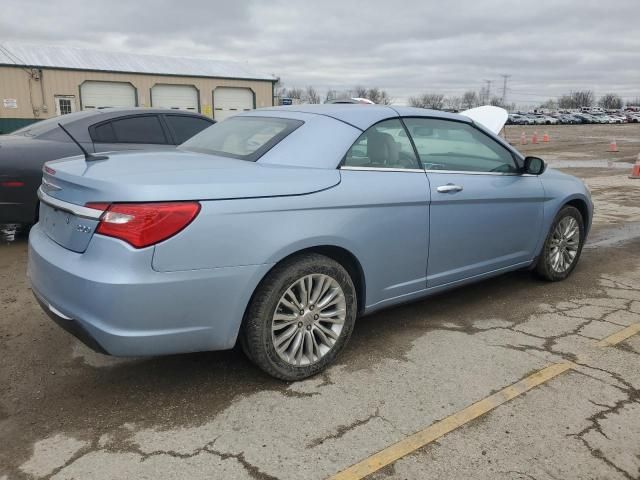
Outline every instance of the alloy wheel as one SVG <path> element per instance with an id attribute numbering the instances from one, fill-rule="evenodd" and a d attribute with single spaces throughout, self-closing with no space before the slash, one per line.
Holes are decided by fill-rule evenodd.
<path id="1" fill-rule="evenodd" d="M 577 255 L 580 244 L 580 230 L 577 220 L 571 216 L 566 216 L 560 220 L 553 232 L 550 242 L 550 246 L 548 256 L 548 260 L 551 267 L 556 273 L 564 273 L 571 267 Z"/>
<path id="2" fill-rule="evenodd" d="M 295 281 L 282 295 L 276 307 L 271 323 L 272 339 L 273 345 L 279 357 L 289 364 L 296 366 L 310 365 L 319 361 L 332 349 L 340 337 L 346 318 L 346 301 L 344 292 L 336 280 L 325 274 L 309 274 Z"/>

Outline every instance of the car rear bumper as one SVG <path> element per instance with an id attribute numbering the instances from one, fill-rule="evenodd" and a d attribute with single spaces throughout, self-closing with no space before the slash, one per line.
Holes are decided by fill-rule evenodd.
<path id="1" fill-rule="evenodd" d="M 55 243 L 36 225 L 30 231 L 28 273 L 33 291 L 46 313 L 63 328 L 97 351 L 118 356 L 145 356 L 227 349 L 234 345 L 246 306 L 255 287 L 272 265 L 261 265 L 173 272 L 156 272 L 152 268 L 153 247 L 137 250 L 116 239 L 95 235 L 84 254 L 72 252 Z"/>

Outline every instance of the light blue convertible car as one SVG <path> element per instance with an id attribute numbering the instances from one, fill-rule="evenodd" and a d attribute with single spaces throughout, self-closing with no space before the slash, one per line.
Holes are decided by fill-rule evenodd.
<path id="1" fill-rule="evenodd" d="M 34 292 L 42 307 L 57 323 L 99 351 L 118 356 L 157 355 L 232 348 L 238 340 L 252 361 L 271 375 L 290 381 L 307 377 L 325 368 L 346 345 L 358 316 L 512 270 L 530 268 L 549 281 L 565 279 L 575 267 L 591 223 L 594 208 L 588 190 L 579 179 L 547 168 L 540 158 L 524 158 L 506 142 L 468 117 L 420 109 L 365 105 L 324 105 L 270 108 L 244 113 L 210 127 L 180 146 L 178 151 L 113 153 L 102 159 L 76 157 L 46 164 L 40 196 L 40 221 L 30 232 L 28 270 Z"/>

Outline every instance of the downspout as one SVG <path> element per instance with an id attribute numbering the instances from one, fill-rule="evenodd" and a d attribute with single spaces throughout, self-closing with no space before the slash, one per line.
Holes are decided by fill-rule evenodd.
<path id="1" fill-rule="evenodd" d="M 39 68 L 39 78 L 41 90 L 42 106 L 42 110 L 44 113 L 48 113 L 48 107 L 46 103 L 46 100 L 44 87 L 43 70 Z"/>

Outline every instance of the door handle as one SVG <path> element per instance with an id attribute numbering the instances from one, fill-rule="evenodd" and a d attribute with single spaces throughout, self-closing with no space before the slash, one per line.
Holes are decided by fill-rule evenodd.
<path id="1" fill-rule="evenodd" d="M 450 193 L 459 192 L 463 190 L 463 187 L 459 185 L 449 184 L 441 186 L 437 186 L 437 191 L 440 193 Z"/>

